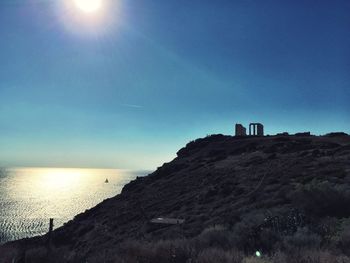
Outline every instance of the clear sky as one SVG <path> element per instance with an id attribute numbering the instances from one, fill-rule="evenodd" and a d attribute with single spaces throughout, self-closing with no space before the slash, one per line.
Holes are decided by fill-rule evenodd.
<path id="1" fill-rule="evenodd" d="M 193 139 L 214 133 L 233 134 L 234 123 L 263 122 L 267 133 L 309 131 L 317 135 L 333 131 L 350 131 L 350 1 L 346 0 L 263 0 L 104 0 L 101 8 L 95 13 L 85 13 L 77 8 L 72 0 L 0 0 L 0 166 L 108 167 L 138 169 L 153 169 L 174 158 L 177 150 Z"/>

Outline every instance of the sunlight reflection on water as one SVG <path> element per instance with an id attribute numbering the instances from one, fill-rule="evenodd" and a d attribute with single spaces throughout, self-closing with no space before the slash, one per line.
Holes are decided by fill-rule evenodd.
<path id="1" fill-rule="evenodd" d="M 94 206 L 105 199 L 114 196 L 119 193 L 124 185 L 138 176 L 142 176 L 148 173 L 145 171 L 132 171 L 113 169 L 83 169 L 61 168 L 15 168 L 11 169 L 7 169 L 5 173 L 0 176 L 0 243 L 16 239 L 43 234 L 48 231 L 48 218 L 54 218 L 55 229 L 71 219 L 77 214 L 82 212 Z M 107 177 L 110 183 L 104 182 Z"/>

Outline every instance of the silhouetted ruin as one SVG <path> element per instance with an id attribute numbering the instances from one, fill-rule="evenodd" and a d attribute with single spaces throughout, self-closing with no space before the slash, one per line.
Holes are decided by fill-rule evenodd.
<path id="1" fill-rule="evenodd" d="M 252 136 L 264 136 L 264 126 L 260 123 L 250 123 L 249 126 L 249 135 Z"/>
<path id="2" fill-rule="evenodd" d="M 249 126 L 249 136 L 264 136 L 264 126 L 260 123 L 250 123 Z M 247 136 L 246 129 L 242 124 L 236 124 L 235 127 L 235 136 Z"/>
<path id="3" fill-rule="evenodd" d="M 248 135 L 246 133 L 246 128 L 241 124 L 236 124 L 235 127 L 235 136 L 244 136 Z"/>

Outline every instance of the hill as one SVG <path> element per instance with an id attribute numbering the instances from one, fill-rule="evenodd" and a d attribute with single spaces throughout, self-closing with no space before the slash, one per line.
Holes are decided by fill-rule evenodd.
<path id="1" fill-rule="evenodd" d="M 342 225 L 350 215 L 350 136 L 340 133 L 335 133 L 324 136 L 310 136 L 303 134 L 296 136 L 238 137 L 215 135 L 193 141 L 178 151 L 176 158 L 145 177 L 140 177 L 126 185 L 120 194 L 104 201 L 95 207 L 79 215 L 52 233 L 52 247 L 69 262 L 83 262 L 78 260 L 91 258 L 120 249 L 120 245 L 129 240 L 138 240 L 147 243 L 161 240 L 192 239 L 201 235 L 210 227 L 218 226 L 234 233 L 237 240 L 233 241 L 237 248 L 248 254 L 257 249 L 268 253 L 273 250 L 281 237 L 292 236 L 303 228 L 320 238 L 319 246 L 333 244 L 334 236 L 339 236 Z M 14 253 L 25 250 L 39 250 L 47 243 L 47 236 L 7 243 L 0 250 L 0 254 L 4 263 Z M 149 223 L 152 218 L 183 218 L 184 224 L 166 225 Z M 334 243 L 338 250 L 342 246 L 338 243 Z"/>

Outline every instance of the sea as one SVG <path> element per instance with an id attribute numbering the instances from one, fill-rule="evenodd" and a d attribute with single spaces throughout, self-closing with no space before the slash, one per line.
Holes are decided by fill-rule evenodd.
<path id="1" fill-rule="evenodd" d="M 124 185 L 138 177 L 147 175 L 150 171 L 137 171 L 114 169 L 47 168 L 8 168 L 0 170 L 0 244 L 10 241 L 44 234 L 48 232 L 50 218 L 54 218 L 54 228 L 58 228 L 70 220 L 76 215 L 88 209 L 93 207 L 105 199 L 112 197 L 120 193 Z"/>

